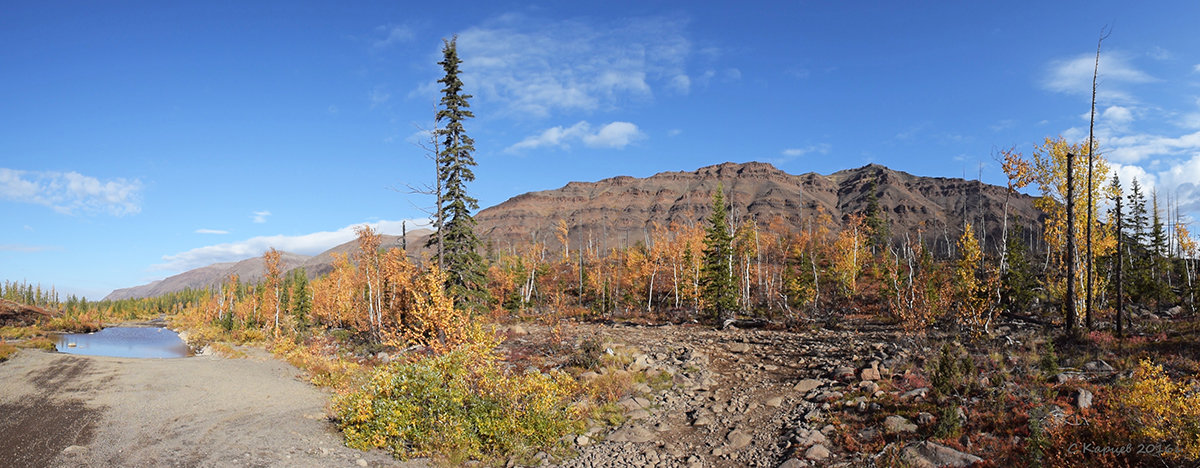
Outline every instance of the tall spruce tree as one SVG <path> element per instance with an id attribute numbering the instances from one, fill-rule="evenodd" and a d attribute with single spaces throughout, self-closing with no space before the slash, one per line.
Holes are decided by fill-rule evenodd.
<path id="1" fill-rule="evenodd" d="M 1014 219 L 1012 231 L 1006 241 L 1007 267 L 1002 274 L 1000 292 L 1000 303 L 1008 313 L 1027 314 L 1035 297 L 1034 292 L 1037 286 L 1037 278 L 1029 259 L 1029 247 L 1023 240 L 1023 228 Z"/>
<path id="2" fill-rule="evenodd" d="M 1172 301 L 1169 284 L 1170 264 L 1168 257 L 1168 239 L 1158 203 L 1157 191 L 1153 191 L 1152 198 L 1151 229 L 1149 236 L 1149 250 L 1148 254 L 1150 269 L 1149 298 L 1154 300 L 1156 306 L 1161 307 L 1163 303 L 1168 303 Z"/>
<path id="3" fill-rule="evenodd" d="M 719 323 L 730 316 L 736 310 L 738 297 L 733 275 L 733 237 L 730 233 L 722 185 L 718 185 L 717 191 L 713 195 L 713 211 L 710 217 L 704 243 L 701 285 L 705 305 L 712 314 L 715 321 Z"/>
<path id="4" fill-rule="evenodd" d="M 463 92 L 463 84 L 458 75 L 461 61 L 458 56 L 455 37 L 444 41 L 442 67 L 446 75 L 437 81 L 443 85 L 441 102 L 435 118 L 438 124 L 437 135 L 441 137 L 441 150 L 437 156 L 437 178 L 443 190 L 441 195 L 442 209 L 436 214 L 440 235 L 430 237 L 430 244 L 440 244 L 447 289 L 456 304 L 467 306 L 480 304 L 485 299 L 484 278 L 482 258 L 477 251 L 480 242 L 474 231 L 475 221 L 470 211 L 478 209 L 477 200 L 467 194 L 465 184 L 475 179 L 472 169 L 476 164 L 472 154 L 475 150 L 472 139 L 464 132 L 463 121 L 474 117 L 468 101 L 472 96 Z"/>
<path id="5" fill-rule="evenodd" d="M 1130 190 L 1127 200 L 1128 215 L 1125 219 L 1124 225 L 1128 230 L 1128 241 L 1124 247 L 1126 251 L 1125 266 L 1129 267 L 1125 272 L 1127 292 L 1130 303 L 1138 303 L 1145 304 L 1153 289 L 1148 245 L 1149 229 L 1149 221 L 1145 198 L 1138 181 L 1135 177 L 1131 182 Z"/>

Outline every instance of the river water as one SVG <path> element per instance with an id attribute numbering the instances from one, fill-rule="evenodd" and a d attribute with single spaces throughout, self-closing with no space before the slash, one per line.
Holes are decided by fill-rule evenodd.
<path id="1" fill-rule="evenodd" d="M 60 335 L 56 344 L 59 352 L 73 354 L 139 358 L 169 358 L 186 357 L 190 354 L 187 345 L 174 331 L 160 327 L 110 327 L 94 333 L 82 334 L 68 334 Z"/>

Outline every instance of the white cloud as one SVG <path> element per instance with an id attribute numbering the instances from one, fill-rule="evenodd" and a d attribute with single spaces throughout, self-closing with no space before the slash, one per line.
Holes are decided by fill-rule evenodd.
<path id="1" fill-rule="evenodd" d="M 1200 73 L 1200 64 L 1196 64 L 1193 68 L 1193 72 L 1198 73 Z"/>
<path id="2" fill-rule="evenodd" d="M 414 38 L 414 33 L 411 28 L 405 25 L 387 25 L 383 26 L 378 26 L 375 30 L 377 37 L 372 43 L 374 47 L 379 49 L 386 48 L 392 45 L 408 41 Z"/>
<path id="3" fill-rule="evenodd" d="M 600 148 L 613 148 L 618 149 L 623 148 L 637 140 L 644 138 L 645 135 L 641 132 L 635 124 L 627 122 L 618 122 L 620 121 L 607 124 L 594 134 L 584 134 L 582 138 L 584 143 L 589 147 Z"/>
<path id="4" fill-rule="evenodd" d="M 677 136 L 683 133 L 682 129 L 675 128 L 673 129 L 668 130 L 667 135 L 667 136 L 672 137 Z"/>
<path id="5" fill-rule="evenodd" d="M 402 233 L 402 223 L 406 223 L 409 232 L 419 227 L 428 228 L 429 219 L 411 219 L 400 221 L 389 221 L 385 220 L 348 226 L 332 231 L 325 231 L 293 236 L 282 235 L 266 236 L 259 236 L 244 240 L 201 247 L 162 257 L 164 263 L 152 266 L 151 270 L 170 271 L 184 271 L 216 263 L 238 261 L 259 256 L 270 248 L 306 255 L 314 255 L 354 239 L 356 228 L 365 224 L 370 226 L 377 232 L 383 234 L 398 235 Z"/>
<path id="6" fill-rule="evenodd" d="M 200 228 L 193 231 L 198 234 L 213 234 L 220 235 L 229 234 L 229 231 L 225 230 L 209 229 L 204 228 Z"/>
<path id="7" fill-rule="evenodd" d="M 1200 152 L 1200 131 L 1176 137 L 1148 134 L 1129 134 L 1112 137 L 1096 139 L 1102 146 L 1109 149 L 1105 153 L 1114 161 L 1128 164 L 1141 162 L 1153 156 L 1172 156 L 1176 158 L 1182 155 L 1193 152 Z"/>
<path id="8" fill-rule="evenodd" d="M 556 126 L 545 130 L 536 135 L 528 137 L 506 149 L 507 152 L 519 152 L 523 150 L 557 146 L 563 148 L 569 148 L 572 143 L 580 142 L 589 147 L 596 148 L 608 148 L 621 149 L 636 141 L 643 139 L 647 136 L 633 123 L 620 121 L 612 122 L 594 130 L 591 124 L 585 121 L 581 121 L 569 127 Z"/>
<path id="9" fill-rule="evenodd" d="M 682 94 L 689 94 L 691 85 L 691 80 L 688 76 L 684 74 L 680 74 L 672 78 L 671 83 L 672 87 L 678 92 Z"/>
<path id="10" fill-rule="evenodd" d="M 120 178 L 104 181 L 74 172 L 47 172 L 25 171 L 0 168 L 0 198 L 14 201 L 44 205 L 64 214 L 106 212 L 118 216 L 140 213 L 140 194 L 142 186 L 140 181 Z"/>
<path id="11" fill-rule="evenodd" d="M 264 210 L 262 211 L 257 211 L 253 212 L 252 217 L 254 223 L 266 223 L 266 218 L 272 214 L 268 211 Z"/>
<path id="12" fill-rule="evenodd" d="M 458 34 L 458 51 L 464 62 L 462 78 L 467 88 L 480 98 L 500 102 L 508 113 L 544 117 L 560 111 L 594 110 L 617 107 L 626 100 L 651 98 L 657 87 L 679 93 L 687 93 L 692 83 L 686 72 L 686 64 L 693 48 L 685 33 L 686 21 L 661 17 L 629 19 L 610 24 L 594 24 L 568 20 L 560 21 L 541 20 L 517 14 L 508 14 L 467 29 Z M 423 94 L 438 89 L 427 84 L 415 90 Z"/>
<path id="13" fill-rule="evenodd" d="M 1108 121 L 1116 125 L 1121 125 L 1130 123 L 1133 119 L 1133 115 L 1128 107 L 1116 106 L 1115 105 L 1109 107 L 1102 112 L 1101 119 Z"/>
<path id="14" fill-rule="evenodd" d="M 781 152 L 782 155 L 791 158 L 801 157 L 802 156 L 815 153 L 820 154 L 828 154 L 831 148 L 830 144 L 824 143 L 821 144 L 811 145 L 799 148 L 790 148 L 786 149 Z"/>
<path id="15" fill-rule="evenodd" d="M 385 103 L 391 98 L 391 94 L 382 86 L 377 86 L 368 93 L 368 98 L 370 102 L 370 107 L 372 108 Z"/>
<path id="16" fill-rule="evenodd" d="M 1118 52 L 1102 53 L 1100 58 L 1098 79 L 1101 85 L 1097 88 L 1097 101 L 1106 103 L 1119 102 L 1124 103 L 1135 102 L 1125 86 L 1132 84 L 1155 82 L 1157 79 L 1133 66 L 1128 56 Z M 1061 59 L 1052 62 L 1042 84 L 1047 90 L 1068 94 L 1090 97 L 1092 90 L 1092 82 L 1095 60 L 1095 54 L 1084 54 L 1068 59 Z"/>

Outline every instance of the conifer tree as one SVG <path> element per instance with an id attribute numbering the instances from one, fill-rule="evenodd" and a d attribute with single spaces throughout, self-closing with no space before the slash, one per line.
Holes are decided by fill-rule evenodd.
<path id="1" fill-rule="evenodd" d="M 737 292 L 733 276 L 733 237 L 730 233 L 722 185 L 718 185 L 717 191 L 713 194 L 713 212 L 709 219 L 709 225 L 707 229 L 704 244 L 701 286 L 705 305 L 712 313 L 715 320 L 719 322 L 732 314 L 737 305 Z"/>
<path id="2" fill-rule="evenodd" d="M 440 235 L 430 237 L 431 244 L 440 244 L 443 257 L 441 267 L 445 273 L 445 283 L 456 304 L 479 304 L 485 299 L 483 259 L 477 251 L 480 242 L 474 231 L 475 221 L 470 211 L 478 209 L 477 200 L 467 194 L 465 184 L 476 179 L 471 168 L 475 165 L 473 139 L 466 134 L 462 122 L 473 117 L 468 100 L 473 96 L 463 93 L 463 84 L 459 77 L 460 70 L 455 37 L 448 41 L 444 40 L 443 60 L 437 63 L 442 66 L 446 75 L 437 81 L 443 85 L 440 105 L 435 119 L 439 126 L 436 132 L 441 138 L 441 150 L 437 156 L 437 177 L 442 189 L 443 208 L 436 214 Z"/>
<path id="3" fill-rule="evenodd" d="M 1034 292 L 1037 286 L 1037 280 L 1029 260 L 1029 247 L 1022 239 L 1023 227 L 1014 221 L 1012 231 L 1006 240 L 1007 268 L 1002 272 L 1000 294 L 1000 301 L 1005 310 L 1011 313 L 1019 313 L 1026 314 L 1034 298 Z"/>

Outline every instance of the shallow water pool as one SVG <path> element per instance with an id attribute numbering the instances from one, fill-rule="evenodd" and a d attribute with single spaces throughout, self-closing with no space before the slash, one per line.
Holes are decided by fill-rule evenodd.
<path id="1" fill-rule="evenodd" d="M 174 331 L 159 327 L 110 327 L 94 333 L 82 334 L 65 334 L 59 336 L 56 344 L 59 351 L 64 353 L 73 354 L 139 358 L 169 358 L 186 357 L 190 354 L 187 345 Z"/>

